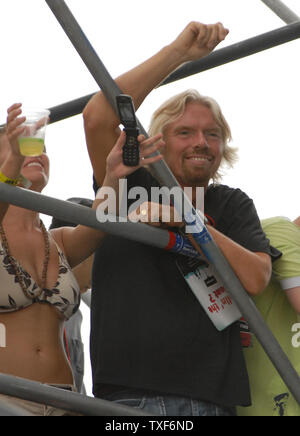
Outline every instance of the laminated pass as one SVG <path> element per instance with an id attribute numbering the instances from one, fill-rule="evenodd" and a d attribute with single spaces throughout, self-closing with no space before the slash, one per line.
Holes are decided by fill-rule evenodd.
<path id="1" fill-rule="evenodd" d="M 235 303 L 224 287 L 222 281 L 210 265 L 204 260 L 200 258 L 189 258 L 181 256 L 176 262 L 178 267 L 192 291 L 217 329 L 221 331 L 241 318 L 243 316 Z"/>

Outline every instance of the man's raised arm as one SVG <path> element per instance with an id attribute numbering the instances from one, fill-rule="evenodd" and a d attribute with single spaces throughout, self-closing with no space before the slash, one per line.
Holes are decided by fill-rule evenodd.
<path id="1" fill-rule="evenodd" d="M 141 64 L 116 79 L 116 82 L 123 93 L 130 95 L 133 99 L 136 110 L 141 105 L 143 101 L 150 92 L 173 71 L 186 62 L 201 58 L 209 54 L 227 35 L 229 31 L 223 27 L 222 23 L 207 25 L 197 22 L 191 22 L 172 43 L 164 47 L 156 54 Z M 86 138 L 89 154 L 97 183 L 100 187 L 103 182 L 106 170 L 106 159 L 109 153 L 116 141 L 120 133 L 118 128 L 120 121 L 109 103 L 102 92 L 99 92 L 90 100 L 83 112 Z"/>

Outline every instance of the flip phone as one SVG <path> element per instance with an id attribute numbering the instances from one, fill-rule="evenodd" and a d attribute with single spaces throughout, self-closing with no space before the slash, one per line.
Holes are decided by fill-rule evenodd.
<path id="1" fill-rule="evenodd" d="M 126 135 L 126 141 L 123 148 L 123 161 L 124 165 L 129 166 L 138 166 L 140 159 L 140 153 L 138 139 L 139 131 L 135 114 L 135 110 L 133 102 L 131 97 L 122 93 L 121 95 L 117 96 L 116 98 L 120 121 L 124 128 Z"/>

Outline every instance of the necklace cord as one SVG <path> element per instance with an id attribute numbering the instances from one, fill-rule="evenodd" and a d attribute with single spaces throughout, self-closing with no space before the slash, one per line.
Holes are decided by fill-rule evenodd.
<path id="1" fill-rule="evenodd" d="M 2 242 L 2 245 L 5 251 L 10 263 L 14 270 L 20 286 L 25 296 L 29 299 L 33 300 L 40 297 L 43 292 L 46 288 L 47 276 L 49 262 L 50 256 L 50 241 L 49 234 L 46 229 L 44 223 L 40 219 L 40 227 L 42 231 L 44 239 L 45 245 L 45 255 L 43 264 L 42 279 L 41 285 L 40 289 L 39 294 L 32 296 L 28 291 L 26 284 L 25 284 L 20 272 L 20 268 L 17 267 L 16 261 L 10 252 L 9 246 L 6 235 L 3 228 L 2 224 L 0 224 L 0 234 Z"/>

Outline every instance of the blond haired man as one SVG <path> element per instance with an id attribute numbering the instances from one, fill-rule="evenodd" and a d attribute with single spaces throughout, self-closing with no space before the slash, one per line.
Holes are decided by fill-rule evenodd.
<path id="1" fill-rule="evenodd" d="M 96 254 L 93 275 L 92 320 L 91 346 L 94 392 L 95 396 L 137 407 L 156 415 L 233 416 L 237 404 L 250 405 L 250 398 L 247 374 L 240 343 L 238 323 L 219 333 L 194 297 L 180 273 L 176 256 L 144 245 L 108 236 Z M 211 234 L 248 292 L 255 295 L 262 291 L 270 279 L 272 251 L 262 230 L 252 201 L 242 192 L 220 185 L 210 185 L 210 181 L 218 178 L 220 165 L 224 160 L 232 164 L 235 158 L 235 151 L 229 148 L 230 129 L 217 103 L 211 99 L 202 97 L 193 90 L 173 98 L 155 112 L 149 134 L 162 133 L 165 141 L 164 158 L 182 187 L 203 187 L 205 191 L 205 212 L 210 223 Z M 183 62 L 207 56 L 229 33 L 220 23 L 208 25 L 192 21 L 183 31 L 176 40 L 145 62 L 117 79 L 117 83 L 124 93 L 131 95 L 137 109 L 153 88 Z M 85 126 L 88 148 L 94 171 L 95 190 L 102 186 L 105 175 L 106 159 L 119 133 L 119 120 L 100 91 L 89 103 L 84 112 Z M 128 189 L 139 185 L 150 193 L 152 188 L 160 186 L 146 168 L 141 168 L 127 179 Z M 117 180 L 110 180 L 110 186 L 117 185 Z"/>

